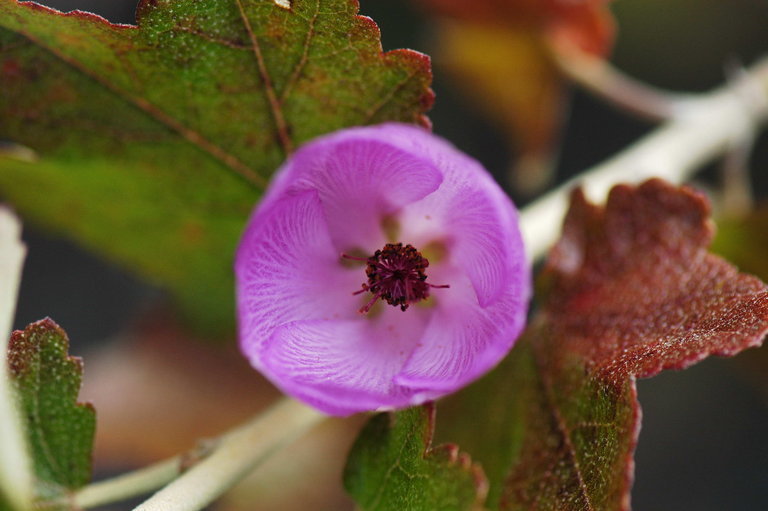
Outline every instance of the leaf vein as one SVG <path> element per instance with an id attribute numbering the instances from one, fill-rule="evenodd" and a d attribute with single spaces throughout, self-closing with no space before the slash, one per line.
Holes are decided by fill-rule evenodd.
<path id="1" fill-rule="evenodd" d="M 558 431 L 563 441 L 564 450 L 566 455 L 571 461 L 581 494 L 586 505 L 585 511 L 594 511 L 594 507 L 591 500 L 581 469 L 580 465 L 568 426 L 555 402 L 552 381 L 547 375 L 541 362 L 540 357 L 534 348 L 534 357 L 538 371 L 540 375 L 547 407 L 551 413 Z"/>
<path id="2" fill-rule="evenodd" d="M 390 477 L 391 477 L 396 468 L 400 467 L 400 462 L 403 456 L 403 454 L 408 445 L 408 443 L 414 435 L 414 431 L 409 431 L 399 450 L 397 457 L 392 465 L 385 474 L 379 487 L 374 500 L 371 505 L 371 509 L 376 509 L 378 506 L 384 494 L 384 490 Z"/>
<path id="3" fill-rule="evenodd" d="M 288 127 L 283 114 L 281 103 L 277 96 L 271 77 L 267 68 L 259 42 L 253 30 L 249 19 L 246 14 L 241 0 L 235 0 L 245 29 L 251 42 L 251 48 L 257 63 L 259 74 L 262 81 L 276 128 L 279 141 L 286 155 L 290 155 L 293 151 L 293 142 L 290 137 L 288 131 Z"/>
<path id="4" fill-rule="evenodd" d="M 58 59 L 100 84 L 118 97 L 138 108 L 197 147 L 221 162 L 252 185 L 258 188 L 264 188 L 266 184 L 266 179 L 236 157 L 204 137 L 198 132 L 186 126 L 145 99 L 135 96 L 99 75 L 92 72 L 75 59 L 48 45 L 31 34 L 25 31 L 18 31 L 18 33 L 39 47 L 49 52 Z"/>
<path id="5" fill-rule="evenodd" d="M 377 114 L 393 100 L 399 91 L 400 91 L 414 79 L 419 74 L 417 70 L 411 73 L 403 80 L 397 84 L 384 96 L 380 102 L 369 109 L 365 114 L 365 120 L 363 124 L 369 124 Z"/>
<path id="6" fill-rule="evenodd" d="M 56 458 L 53 454 L 53 449 L 48 440 L 48 436 L 42 431 L 44 422 L 41 416 L 40 394 L 42 386 L 43 364 L 41 353 L 42 349 L 40 341 L 35 345 L 33 341 L 34 334 L 25 334 L 30 348 L 34 349 L 36 358 L 37 372 L 35 380 L 35 391 L 33 394 L 33 406 L 29 419 L 34 424 L 30 424 L 38 440 L 38 444 L 55 478 L 61 481 L 65 476 L 64 468 L 58 463 Z"/>
<path id="7" fill-rule="evenodd" d="M 316 0 L 315 11 L 313 15 L 308 21 L 308 28 L 303 45 L 302 54 L 299 61 L 290 76 L 280 97 L 280 103 L 284 102 L 292 88 L 298 80 L 308 60 L 309 49 L 313 38 L 315 34 L 315 25 L 320 13 L 321 0 Z"/>

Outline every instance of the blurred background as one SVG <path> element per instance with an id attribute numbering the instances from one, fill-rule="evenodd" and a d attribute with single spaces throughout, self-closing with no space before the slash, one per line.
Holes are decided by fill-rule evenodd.
<path id="1" fill-rule="evenodd" d="M 212 435 L 265 405 L 278 394 L 249 369 L 232 347 L 214 350 L 166 323 L 167 298 L 164 293 L 72 244 L 25 225 L 24 237 L 29 247 L 15 325 L 17 329 L 45 316 L 53 317 L 71 335 L 71 352 L 86 359 L 84 397 L 93 401 L 99 414 L 96 463 L 104 475 L 184 450 L 197 436 Z M 638 384 L 644 418 L 637 455 L 633 503 L 635 511 L 696 510 L 767 510 L 768 506 L 768 380 L 764 349 L 747 352 L 731 360 L 711 359 L 683 372 L 669 372 Z M 768 2 L 761 0 L 617 0 L 610 5 L 618 26 L 611 59 L 615 66 L 638 80 L 672 91 L 705 91 L 725 83 L 731 70 L 750 63 L 768 51 Z M 509 186 L 509 169 L 519 152 L 496 122 L 483 115 L 450 70 L 440 46 L 444 34 L 432 12 L 409 0 L 361 0 L 361 13 L 372 17 L 381 28 L 384 50 L 409 47 L 434 56 L 436 104 L 430 114 L 435 131 L 484 163 L 523 207 L 528 198 Z M 350 509 L 337 482 L 345 451 L 361 421 L 337 422 L 295 448 L 286 461 L 264 469 L 262 478 L 240 488 L 218 509 L 257 509 L 246 503 L 254 494 L 265 510 L 304 509 Z M 555 137 L 561 142 L 550 187 L 611 156 L 654 127 L 652 123 L 637 119 L 578 89 L 569 86 L 562 116 L 568 120 Z M 42 3 L 64 11 L 80 9 L 97 13 L 116 23 L 134 23 L 135 0 L 49 0 Z M 751 164 L 753 184 L 757 197 L 768 197 L 768 137 L 764 133 L 756 143 Z M 318 449 L 324 453 L 324 466 L 304 467 L 314 480 L 295 487 L 274 483 Z M 217 388 L 207 390 L 194 376 L 212 366 L 219 367 Z M 719 181 L 715 164 L 700 175 L 701 183 L 710 187 Z M 127 503 L 110 509 L 131 509 Z M 155 425 L 147 435 L 147 423 Z"/>

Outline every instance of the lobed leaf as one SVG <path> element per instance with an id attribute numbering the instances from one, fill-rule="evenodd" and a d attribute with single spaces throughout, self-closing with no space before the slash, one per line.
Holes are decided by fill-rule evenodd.
<path id="1" fill-rule="evenodd" d="M 640 410 L 636 398 L 635 377 L 650 377 L 665 369 L 681 369 L 710 355 L 729 356 L 761 343 L 768 329 L 768 289 L 757 278 L 739 273 L 733 266 L 707 252 L 713 231 L 706 200 L 695 192 L 653 180 L 636 187 L 615 186 L 604 208 L 587 203 L 582 193 L 575 191 L 561 239 L 551 253 L 539 284 L 543 295 L 541 310 L 509 357 L 492 373 L 445 404 L 440 435 L 459 442 L 483 464 L 491 484 L 490 505 L 509 510 L 629 510 L 634 454 L 640 423 Z"/>
<path id="2" fill-rule="evenodd" d="M 213 329 L 232 328 L 234 319 L 232 256 L 245 221 L 272 173 L 296 146 L 314 137 L 347 126 L 393 121 L 428 124 L 424 114 L 433 100 L 429 58 L 408 49 L 382 53 L 378 29 L 370 19 L 357 15 L 357 0 L 292 0 L 287 10 L 284 2 L 252 0 L 142 0 L 137 9 L 138 26 L 114 25 L 94 15 L 75 11 L 65 15 L 30 2 L 0 0 L 0 137 L 33 150 L 38 162 L 0 156 L 0 191 L 29 219 L 67 234 L 174 291 L 189 314 L 199 324 Z"/>
<path id="3" fill-rule="evenodd" d="M 432 448 L 432 436 L 434 428 L 434 405 L 426 405 L 394 413 L 384 413 L 374 416 L 364 428 L 352 449 L 345 469 L 344 480 L 345 486 L 362 510 L 369 511 L 397 510 L 401 511 L 470 510 L 479 508 L 485 500 L 487 482 L 480 467 L 473 464 L 467 455 L 459 452 L 455 445 L 445 445 Z"/>
<path id="4" fill-rule="evenodd" d="M 576 2 L 565 0 L 480 0 L 469 2 L 462 0 L 420 0 L 428 9 L 437 13 L 435 55 L 437 63 L 449 72 L 466 97 L 502 128 L 515 152 L 511 178 L 519 191 L 529 193 L 538 191 L 551 179 L 557 154 L 561 128 L 567 108 L 566 86 L 561 71 L 552 59 L 553 46 L 605 57 L 612 45 L 614 33 L 613 22 L 605 0 L 589 0 Z"/>
<path id="5" fill-rule="evenodd" d="M 43 499 L 54 499 L 89 482 L 91 477 L 91 454 L 95 431 L 95 411 L 90 404 L 76 403 L 82 379 L 82 360 L 67 355 L 69 343 L 66 333 L 50 319 L 44 319 L 28 326 L 25 330 L 13 332 L 9 343 L 8 360 L 12 382 L 20 400 L 20 409 L 24 419 L 36 477 L 39 497 Z M 55 507 L 52 503 L 46 509 Z"/>

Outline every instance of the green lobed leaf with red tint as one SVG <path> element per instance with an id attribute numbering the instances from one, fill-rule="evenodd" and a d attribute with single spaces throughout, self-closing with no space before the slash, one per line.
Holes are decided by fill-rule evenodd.
<path id="1" fill-rule="evenodd" d="M 69 341 L 65 332 L 50 319 L 44 319 L 28 326 L 24 331 L 14 331 L 9 342 L 8 359 L 12 383 L 18 395 L 37 480 L 38 497 L 46 500 L 45 509 L 57 509 L 55 497 L 62 497 L 69 491 L 89 483 L 91 476 L 91 455 L 95 431 L 95 411 L 90 404 L 76 403 L 82 379 L 82 360 L 68 356 Z M 62 503 L 61 508 L 70 508 Z"/>
<path id="2" fill-rule="evenodd" d="M 29 2 L 0 1 L 0 138 L 31 148 L 38 158 L 36 162 L 0 155 L 0 192 L 31 220 L 68 235 L 174 291 L 189 314 L 203 326 L 232 328 L 234 315 L 232 255 L 248 215 L 274 170 L 297 145 L 318 135 L 348 126 L 393 121 L 427 124 L 424 114 L 433 100 L 429 58 L 408 49 L 382 53 L 378 28 L 370 19 L 359 16 L 357 0 L 292 0 L 290 10 L 266 0 L 143 0 L 137 10 L 138 27 L 110 24 L 97 16 L 76 12 L 65 15 Z"/>
<path id="3" fill-rule="evenodd" d="M 434 429 L 434 405 L 427 405 L 392 413 L 382 413 L 373 417 L 362 430 L 350 453 L 344 473 L 344 485 L 362 511 L 386 511 L 390 510 L 407 511 L 454 511 L 479 509 L 484 502 L 487 489 L 487 482 L 480 467 L 472 463 L 467 455 L 459 452 L 455 445 L 432 446 L 432 437 Z"/>
<path id="4" fill-rule="evenodd" d="M 682 369 L 710 355 L 729 356 L 761 343 L 768 329 L 768 288 L 755 277 L 741 274 L 731 265 L 706 251 L 713 234 L 707 201 L 697 193 L 653 180 L 635 188 L 620 185 L 613 189 L 604 208 L 588 204 L 581 193 L 575 191 L 560 242 L 553 249 L 539 283 L 542 292 L 541 309 L 512 353 L 495 371 L 445 403 L 437 436 L 459 442 L 483 465 L 490 482 L 490 507 L 508 510 L 629 510 L 629 492 L 633 476 L 633 456 L 640 424 L 640 410 L 636 398 L 635 377 L 650 377 L 665 369 Z"/>

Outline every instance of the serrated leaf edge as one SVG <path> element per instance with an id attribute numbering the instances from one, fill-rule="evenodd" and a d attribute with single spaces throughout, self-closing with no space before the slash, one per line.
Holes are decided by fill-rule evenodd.
<path id="1" fill-rule="evenodd" d="M 28 325 L 24 330 L 17 330 L 12 332 L 9 348 L 13 345 L 14 339 L 37 334 L 46 334 L 53 332 L 63 340 L 64 345 L 63 347 L 65 355 L 64 360 L 68 363 L 73 365 L 75 369 L 80 375 L 80 387 L 82 384 L 83 362 L 81 357 L 69 355 L 70 340 L 65 331 L 53 320 L 49 316 Z M 61 468 L 52 455 L 48 443 L 45 438 L 39 438 L 45 455 L 48 461 L 50 466 L 54 467 L 59 475 L 61 475 Z M 82 410 L 90 410 L 95 416 L 95 408 L 91 402 L 79 402 L 76 395 L 75 398 L 71 404 L 74 408 Z M 36 394 L 35 399 L 35 416 L 38 417 L 37 412 L 39 405 Z M 92 466 L 92 455 L 89 462 Z M 13 367 L 10 372 L 13 373 Z"/>
<path id="2" fill-rule="evenodd" d="M 69 57 L 56 48 L 46 44 L 31 34 L 19 30 L 18 33 L 93 80 L 175 132 L 190 143 L 222 163 L 257 189 L 264 190 L 269 178 L 258 173 L 248 165 L 216 144 L 181 123 L 158 107 L 143 98 L 134 96 L 97 73 L 92 72 L 75 59 Z M 271 78 L 262 58 L 260 47 L 244 11 L 241 0 L 236 0 L 244 25 L 251 41 L 251 46 L 266 93 L 281 145 L 286 156 L 293 151 L 293 143 L 288 134 L 279 99 L 272 85 Z M 89 23 L 95 23 L 119 30 L 140 30 L 143 13 L 154 7 L 152 0 L 140 0 L 137 7 L 137 25 L 115 24 L 96 14 L 78 10 L 66 13 L 29 1 L 11 0 L 18 6 L 43 12 L 49 15 L 81 19 Z M 380 29 L 372 19 L 356 13 L 353 17 L 360 25 L 374 32 L 378 46 L 378 56 L 385 64 L 396 58 L 413 63 L 431 79 L 431 61 L 428 56 L 414 50 L 400 49 L 383 52 Z M 425 113 L 434 103 L 434 92 L 429 88 L 420 99 L 420 113 L 414 122 L 428 128 L 432 125 Z M 372 106 L 367 115 L 369 121 L 403 87 L 418 73 L 414 72 L 398 85 L 376 105 Z M 359 14 L 359 0 L 348 0 Z M 303 59 L 296 65 L 299 69 L 305 64 Z M 291 75 L 297 77 L 301 74 L 295 70 Z M 322 0 L 317 0 L 318 10 Z M 275 4 L 275 9 L 285 9 Z"/>

